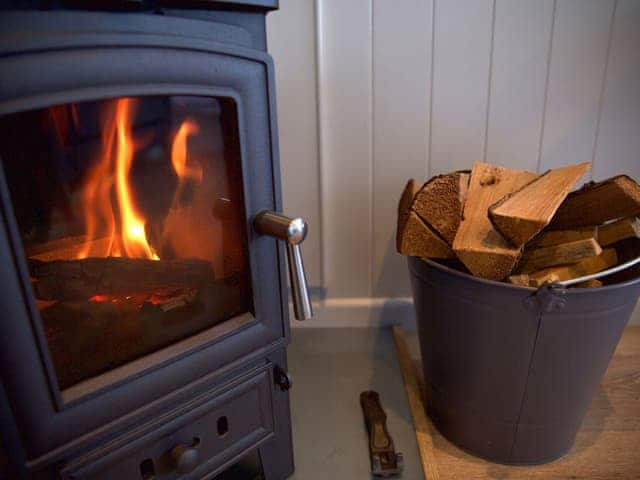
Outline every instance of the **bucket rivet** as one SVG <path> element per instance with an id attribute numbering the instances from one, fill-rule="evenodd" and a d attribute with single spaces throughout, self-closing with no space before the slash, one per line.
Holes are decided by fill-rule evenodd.
<path id="1" fill-rule="evenodd" d="M 552 284 L 548 284 L 539 288 L 532 296 L 528 297 L 524 300 L 525 307 L 531 310 L 538 311 L 545 313 L 550 313 L 556 310 L 560 310 L 566 308 L 567 304 L 567 299 L 562 297 L 567 293 L 565 289 Z"/>

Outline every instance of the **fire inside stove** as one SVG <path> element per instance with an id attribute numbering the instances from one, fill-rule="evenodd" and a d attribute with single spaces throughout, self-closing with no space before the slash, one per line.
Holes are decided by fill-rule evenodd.
<path id="1" fill-rule="evenodd" d="M 172 96 L 154 96 L 83 102 L 9 115 L 0 119 L 0 156 L 28 266 L 31 283 L 60 387 L 65 388 L 130 361 L 252 309 L 237 117 L 234 101 L 223 98 Z"/>

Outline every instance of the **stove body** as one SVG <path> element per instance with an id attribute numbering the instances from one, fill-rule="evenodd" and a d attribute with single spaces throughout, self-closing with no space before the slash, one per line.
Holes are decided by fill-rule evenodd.
<path id="1" fill-rule="evenodd" d="M 281 209 L 273 63 L 266 52 L 265 14 L 278 6 L 276 0 L 236 2 L 103 2 L 88 10 L 86 1 L 73 4 L 15 2 L 0 13 L 0 214 L 0 310 L 0 345 L 3 470 L 7 478 L 70 479 L 74 480 L 212 478 L 251 452 L 258 452 L 266 480 L 287 478 L 293 470 L 286 351 L 289 336 L 287 295 L 283 245 L 271 237 L 257 234 L 251 223 L 258 211 Z"/>

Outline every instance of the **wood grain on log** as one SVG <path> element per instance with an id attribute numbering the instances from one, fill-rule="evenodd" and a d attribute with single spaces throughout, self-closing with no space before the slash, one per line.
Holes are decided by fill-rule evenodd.
<path id="1" fill-rule="evenodd" d="M 517 267 L 518 273 L 528 273 L 548 267 L 567 264 L 576 263 L 586 258 L 592 257 L 602 254 L 602 249 L 595 239 L 591 238 L 590 239 L 580 240 L 563 244 L 537 248 L 525 251 Z"/>
<path id="2" fill-rule="evenodd" d="M 592 238 L 599 240 L 597 227 L 593 226 L 591 227 L 585 227 L 569 230 L 545 230 L 535 237 L 532 241 L 527 244 L 527 248 L 531 247 L 535 248 L 547 246 L 556 245 Z"/>
<path id="3" fill-rule="evenodd" d="M 586 226 L 599 225 L 608 221 L 624 217 L 634 217 L 640 215 L 640 186 L 632 179 L 624 174 L 596 183 L 592 182 L 585 185 L 579 190 L 568 195 L 564 202 L 559 208 L 550 225 L 551 229 L 568 229 Z"/>
<path id="4" fill-rule="evenodd" d="M 553 282 L 564 281 L 596 273 L 611 267 L 618 263 L 618 257 L 615 249 L 609 248 L 604 250 L 600 255 L 588 258 L 576 263 L 569 265 L 550 268 L 531 273 L 530 276 L 530 285 L 534 287 L 539 287 L 547 283 Z"/>
<path id="5" fill-rule="evenodd" d="M 416 194 L 413 203 L 412 208 L 422 219 L 445 239 L 449 245 L 452 245 L 461 220 L 469 184 L 470 172 L 455 172 L 449 174 L 436 176 L 429 180 Z"/>
<path id="6" fill-rule="evenodd" d="M 496 228 L 516 247 L 522 246 L 549 224 L 555 213 L 575 184 L 590 167 L 590 162 L 581 164 L 550 170 L 523 187 L 499 200 L 489 208 L 489 216 Z"/>
<path id="7" fill-rule="evenodd" d="M 632 218 L 624 218 L 614 222 L 603 225 L 598 228 L 598 241 L 604 247 L 629 238 L 640 238 L 640 220 L 635 217 Z"/>
<path id="8" fill-rule="evenodd" d="M 538 176 L 534 173 L 507 169 L 490 165 L 485 163 L 477 162 L 473 167 L 462 221 L 455 237 L 453 245 L 453 249 L 460 259 L 473 274 L 480 277 L 496 280 L 500 280 L 506 277 L 513 269 L 521 253 L 521 249 L 513 246 L 495 229 L 488 216 L 488 208 L 502 198 L 529 183 Z"/>

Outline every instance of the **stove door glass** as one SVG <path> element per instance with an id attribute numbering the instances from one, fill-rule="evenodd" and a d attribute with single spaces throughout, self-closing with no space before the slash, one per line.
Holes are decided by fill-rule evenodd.
<path id="1" fill-rule="evenodd" d="M 64 389 L 240 315 L 253 311 L 237 113 L 233 99 L 186 96 L 152 96 L 74 103 L 0 117 L 0 156 L 35 300 L 60 389 Z"/>

